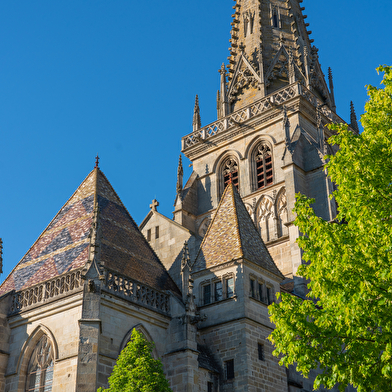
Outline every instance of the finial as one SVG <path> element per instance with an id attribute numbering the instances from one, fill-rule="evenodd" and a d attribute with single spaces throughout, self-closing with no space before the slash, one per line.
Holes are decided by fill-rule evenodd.
<path id="1" fill-rule="evenodd" d="M 157 207 L 159 206 L 159 203 L 155 198 L 152 202 L 151 206 L 150 204 L 150 209 L 153 211 L 157 211 Z"/>
<path id="2" fill-rule="evenodd" d="M 357 116 L 356 115 L 354 105 L 352 100 L 350 103 L 350 124 L 351 128 L 355 131 L 355 133 L 359 134 L 359 128 L 357 120 Z"/>
<path id="3" fill-rule="evenodd" d="M 226 70 L 225 65 L 223 62 L 220 69 L 219 68 L 219 72 L 222 76 L 222 74 L 225 75 L 226 75 Z"/>
<path id="4" fill-rule="evenodd" d="M 98 169 L 99 167 L 99 158 L 98 153 L 96 157 L 95 159 L 96 159 L 95 163 L 95 167 L 94 168 Z"/>
<path id="5" fill-rule="evenodd" d="M 201 121 L 200 112 L 198 95 L 196 95 L 195 102 L 193 120 L 193 131 L 195 131 L 201 128 Z"/>
<path id="6" fill-rule="evenodd" d="M 3 268 L 2 270 L 3 262 L 3 242 L 1 238 L 0 239 L 0 274 L 3 273 Z"/>
<path id="7" fill-rule="evenodd" d="M 332 70 L 330 66 L 328 69 L 328 77 L 330 81 L 333 79 Z"/>
<path id="8" fill-rule="evenodd" d="M 244 54 L 245 48 L 245 46 L 242 41 L 239 46 L 239 48 L 242 54 Z"/>
<path id="9" fill-rule="evenodd" d="M 177 176 L 177 194 L 180 194 L 183 188 L 183 172 L 182 157 L 180 153 L 179 160 Z"/>
<path id="10" fill-rule="evenodd" d="M 182 264 L 182 269 L 184 269 L 184 268 L 187 264 L 189 268 L 190 266 L 190 259 L 188 245 L 187 241 L 184 242 L 182 258 L 181 266 Z"/>

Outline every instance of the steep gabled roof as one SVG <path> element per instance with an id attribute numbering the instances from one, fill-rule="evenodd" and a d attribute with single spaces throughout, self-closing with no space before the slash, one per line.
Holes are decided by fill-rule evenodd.
<path id="1" fill-rule="evenodd" d="M 195 272 L 222 264 L 232 260 L 245 259 L 258 265 L 282 279 L 283 276 L 275 264 L 260 236 L 241 198 L 233 184 L 229 184 L 224 191 L 216 212 L 204 238 L 192 269 Z"/>
<path id="2" fill-rule="evenodd" d="M 100 235 L 98 239 L 100 249 L 98 262 L 104 267 L 139 281 L 159 290 L 171 290 L 179 295 L 179 290 L 158 258 L 147 242 L 107 179 L 99 168 L 95 168 L 82 183 L 6 279 L 0 287 L 0 296 L 12 290 L 18 291 L 84 266 L 88 262 L 90 240 L 89 235 L 93 220 L 95 202 L 99 208 L 98 222 L 100 229 Z"/>

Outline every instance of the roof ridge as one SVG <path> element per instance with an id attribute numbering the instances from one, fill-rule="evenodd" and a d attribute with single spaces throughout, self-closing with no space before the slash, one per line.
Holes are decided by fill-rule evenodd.
<path id="1" fill-rule="evenodd" d="M 236 191 L 238 195 L 240 198 L 240 196 L 237 190 L 234 190 L 234 186 L 232 182 L 230 182 L 229 185 L 231 188 L 232 195 L 234 202 L 234 214 L 236 222 L 235 228 L 238 234 L 239 239 L 239 243 L 241 255 L 242 258 L 245 258 L 244 250 L 243 248 L 241 232 L 240 227 L 240 223 L 238 219 L 238 215 L 236 197 L 235 193 Z"/>

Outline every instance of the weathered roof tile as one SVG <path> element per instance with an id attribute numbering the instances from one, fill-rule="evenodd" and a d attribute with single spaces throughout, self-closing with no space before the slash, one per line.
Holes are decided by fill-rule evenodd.
<path id="1" fill-rule="evenodd" d="M 226 188 L 210 225 L 206 233 L 195 261 L 193 268 L 194 272 L 213 267 L 227 262 L 232 260 L 245 259 L 258 265 L 283 279 L 283 276 L 275 264 L 260 236 L 238 192 L 233 184 L 229 184 Z"/>
<path id="2" fill-rule="evenodd" d="M 88 262 L 90 240 L 89 235 L 93 220 L 94 203 L 97 202 L 99 207 L 99 224 L 101 228 L 101 250 L 100 263 L 107 268 L 160 290 L 171 290 L 179 294 L 179 290 L 165 268 L 149 245 L 105 176 L 99 168 L 95 168 L 87 177 L 68 201 L 59 212 L 7 278 L 0 287 L 0 296 L 12 290 L 20 290 L 53 278 L 64 273 L 84 266 Z"/>

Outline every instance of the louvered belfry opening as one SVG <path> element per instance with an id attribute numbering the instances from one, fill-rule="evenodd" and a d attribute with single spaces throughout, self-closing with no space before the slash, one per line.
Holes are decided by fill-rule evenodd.
<path id="1" fill-rule="evenodd" d="M 268 146 L 262 145 L 258 147 L 258 152 L 256 156 L 256 160 L 257 182 L 257 189 L 263 188 L 273 183 L 273 172 L 272 159 L 272 155 Z"/>

